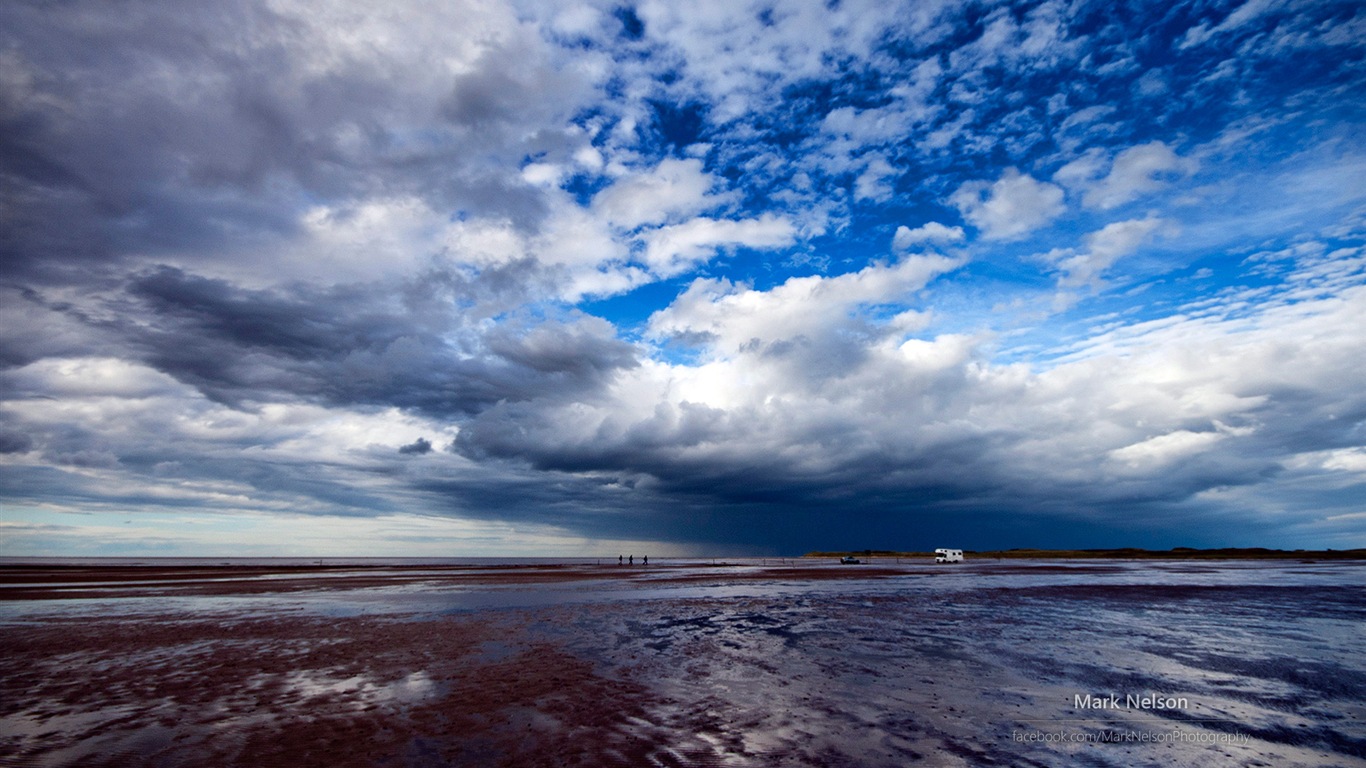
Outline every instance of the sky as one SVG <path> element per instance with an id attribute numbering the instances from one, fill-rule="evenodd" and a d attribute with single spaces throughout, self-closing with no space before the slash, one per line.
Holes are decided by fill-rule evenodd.
<path id="1" fill-rule="evenodd" d="M 0 555 L 552 556 L 798 554 L 809 550 L 1141 546 L 1366 547 L 1366 11 L 1356 2 L 749 2 L 742 0 L 671 2 L 23 2 L 0 3 Z"/>

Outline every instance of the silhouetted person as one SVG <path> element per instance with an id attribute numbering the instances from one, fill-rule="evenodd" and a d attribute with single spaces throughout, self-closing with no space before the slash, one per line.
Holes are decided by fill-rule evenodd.
<path id="1" fill-rule="evenodd" d="M 643 559 L 643 563 L 644 565 L 648 565 L 648 556 L 644 556 Z"/>
<path id="2" fill-rule="evenodd" d="M 628 564 L 632 564 L 632 566 L 634 561 L 634 557 L 632 554 L 628 559 Z"/>

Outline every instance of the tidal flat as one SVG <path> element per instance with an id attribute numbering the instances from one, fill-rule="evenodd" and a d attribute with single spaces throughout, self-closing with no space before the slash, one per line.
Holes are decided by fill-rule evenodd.
<path id="1" fill-rule="evenodd" d="M 560 766 L 1057 766 L 1366 766 L 1366 564 L 1359 562 L 972 561 L 950 566 L 876 558 L 860 566 L 808 560 L 658 561 L 647 567 L 586 562 L 489 565 L 0 565 L 0 765 L 9 766 Z"/>

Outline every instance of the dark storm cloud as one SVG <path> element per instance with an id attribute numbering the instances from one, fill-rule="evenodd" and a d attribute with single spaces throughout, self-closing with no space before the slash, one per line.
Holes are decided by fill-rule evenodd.
<path id="1" fill-rule="evenodd" d="M 546 213 L 542 193 L 506 172 L 524 156 L 565 148 L 564 133 L 553 129 L 586 93 L 587 77 L 546 60 L 537 40 L 523 33 L 492 41 L 460 77 L 441 77 L 421 50 L 346 47 L 342 30 L 317 20 L 247 4 L 223 6 L 150 3 L 126 6 L 7 4 L 0 11 L 0 188 L 7 202 L 2 250 L 5 270 L 45 270 L 53 262 L 172 252 L 183 258 L 214 258 L 297 232 L 298 213 L 316 200 L 345 201 L 375 196 L 416 195 L 438 209 L 507 218 L 529 228 Z M 444 55 L 471 47 L 471 41 L 452 31 Z"/>
<path id="2" fill-rule="evenodd" d="M 0 431 L 0 453 L 18 453 L 27 451 L 32 447 L 33 442 L 30 436 L 22 432 Z"/>
<path id="3" fill-rule="evenodd" d="M 289 155 L 278 135 L 279 121 L 264 121 L 261 110 L 238 110 L 242 100 L 232 73 L 246 63 L 223 56 L 232 43 L 210 33 L 215 27 L 226 29 L 243 20 L 218 16 L 206 7 L 185 15 L 172 8 L 132 7 L 119 11 L 74 6 L 63 9 L 15 3 L 4 8 L 6 49 L 2 114 L 8 138 L 0 149 L 19 219 L 6 261 L 11 268 L 37 260 L 107 257 L 117 245 L 136 242 L 139 248 L 202 243 L 223 235 L 222 225 L 231 221 L 250 229 L 287 222 L 267 205 L 230 194 L 213 194 L 228 180 L 239 186 L 259 183 L 272 155 Z M 197 75 L 202 89 L 189 85 Z M 174 71 L 186 79 L 164 77 Z"/>
<path id="4" fill-rule="evenodd" d="M 151 366 L 197 388 L 215 400 L 231 403 L 272 398 L 313 400 L 336 405 L 394 405 L 443 419 L 477 412 L 496 402 L 546 398 L 558 401 L 595 391 L 617 371 L 636 365 L 633 347 L 616 339 L 607 323 L 588 317 L 571 318 L 562 323 L 508 320 L 486 332 L 465 326 L 452 314 L 424 317 L 390 305 L 385 294 L 354 286 L 325 290 L 244 290 L 223 281 L 193 276 L 176 269 L 163 268 L 136 278 L 129 286 L 129 296 L 141 305 L 137 323 L 121 323 L 117 329 L 131 352 Z"/>
<path id="5" fill-rule="evenodd" d="M 46 357 L 57 357 L 82 354 L 98 346 L 101 334 L 83 320 L 83 312 L 68 302 L 47 300 L 40 291 L 25 287 L 0 284 L 0 344 L 0 368 L 18 367 Z"/>
<path id="6" fill-rule="evenodd" d="M 425 438 L 419 438 L 412 443 L 402 446 L 398 449 L 399 453 L 405 455 L 422 455 L 430 453 L 433 449 L 432 443 Z"/>
<path id="7" fill-rule="evenodd" d="M 641 421 L 621 430 L 604 428 L 591 431 L 587 440 L 569 443 L 563 437 L 566 430 L 551 407 L 529 402 L 497 404 L 464 424 L 454 448 L 473 459 L 519 459 L 540 470 L 571 473 L 586 472 L 647 477 L 652 491 L 726 503 L 760 504 L 827 503 L 856 496 L 855 504 L 866 503 L 881 492 L 897 493 L 912 487 L 926 501 L 983 494 L 993 481 L 981 462 L 981 441 L 961 439 L 956 446 L 940 444 L 915 456 L 854 447 L 861 425 L 852 423 L 805 434 L 786 431 L 780 421 L 756 414 L 737 414 L 683 402 L 675 419 Z M 809 461 L 812 454 L 822 454 L 817 467 Z"/>
<path id="8" fill-rule="evenodd" d="M 965 498 L 961 488 L 948 488 L 929 482 L 918 486 L 845 488 L 839 493 L 786 472 L 783 476 L 750 467 L 719 468 L 713 487 L 701 471 L 680 485 L 645 475 L 604 471 L 588 474 L 529 468 L 520 463 L 491 460 L 477 479 L 432 478 L 414 482 L 414 489 L 428 496 L 433 509 L 446 505 L 463 516 L 494 521 L 511 519 L 554 526 L 597 539 L 643 539 L 685 544 L 707 553 L 800 553 L 816 549 L 920 549 L 970 538 L 980 548 L 1038 547 L 1053 548 L 1097 546 L 1113 539 L 1118 517 L 1126 541 L 1135 546 L 1170 547 L 1170 534 L 1154 534 L 1153 530 L 1178 526 L 1182 519 L 1214 514 L 1208 506 L 1185 504 L 1115 504 L 1104 515 L 1080 514 L 1077 505 L 1033 505 L 1010 490 L 978 487 L 976 495 Z M 1212 545 L 1227 539 L 1188 527 L 1179 541 L 1195 546 Z"/>
<path id="9" fill-rule="evenodd" d="M 657 406 L 654 416 L 628 425 L 604 425 L 581 432 L 561 421 L 566 415 L 551 403 L 499 403 L 466 422 L 452 447 L 472 459 L 519 459 L 540 470 L 640 478 L 638 487 L 665 497 L 688 498 L 695 505 L 749 506 L 751 516 L 764 507 L 781 517 L 785 508 L 811 505 L 849 512 L 865 505 L 884 506 L 894 499 L 893 507 L 912 514 L 946 500 L 980 501 L 1004 493 L 1008 481 L 992 468 L 989 448 L 1000 435 L 958 435 L 916 447 L 908 440 L 869 443 L 867 423 L 818 421 L 802 425 L 803 417 L 785 418 L 771 413 L 727 411 L 696 403 Z"/>

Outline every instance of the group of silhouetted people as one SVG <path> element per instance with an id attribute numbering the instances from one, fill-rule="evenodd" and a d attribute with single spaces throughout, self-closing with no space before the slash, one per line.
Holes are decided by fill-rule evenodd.
<path id="1" fill-rule="evenodd" d="M 625 564 L 634 565 L 634 555 L 630 555 L 625 557 L 627 557 Z M 643 565 L 648 565 L 649 561 L 647 556 L 643 556 L 642 561 Z M 623 556 L 619 555 L 618 562 L 619 565 L 623 565 Z"/>

